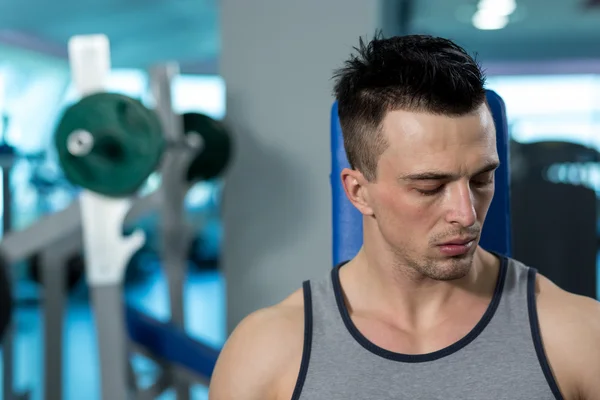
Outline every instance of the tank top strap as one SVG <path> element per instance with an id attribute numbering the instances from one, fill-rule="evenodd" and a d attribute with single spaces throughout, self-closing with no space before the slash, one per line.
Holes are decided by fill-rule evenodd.
<path id="1" fill-rule="evenodd" d="M 508 343 L 515 347 L 520 348 L 523 354 L 526 350 L 531 352 L 531 359 L 536 358 L 547 382 L 556 399 L 563 399 L 560 390 L 553 374 L 543 346 L 538 317 L 536 297 L 536 289 L 537 269 L 526 265 L 515 259 L 503 257 L 507 265 L 505 283 L 501 301 L 494 319 L 490 324 L 489 329 L 482 335 L 482 339 L 489 343 L 496 343 L 507 342 L 507 338 L 511 339 Z"/>
<path id="2" fill-rule="evenodd" d="M 352 343 L 348 340 L 343 340 L 344 336 L 349 336 L 339 311 L 333 286 L 333 278 L 341 264 L 333 268 L 330 273 L 317 280 L 303 282 L 304 314 L 304 342 L 300 370 L 291 400 L 299 400 L 309 371 L 309 365 L 315 354 L 319 357 L 324 353 L 328 353 L 332 347 L 339 350 L 342 343 Z"/>

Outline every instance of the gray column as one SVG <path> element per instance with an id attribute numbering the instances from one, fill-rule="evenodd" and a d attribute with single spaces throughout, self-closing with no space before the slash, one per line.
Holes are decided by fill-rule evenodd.
<path id="1" fill-rule="evenodd" d="M 300 287 L 303 280 L 321 277 L 332 267 L 331 244 L 330 141 L 330 112 L 333 101 L 331 74 L 352 51 L 360 36 L 372 36 L 379 27 L 380 13 L 380 0 L 314 0 L 292 1 L 270 0 L 222 0 L 220 4 L 222 41 L 220 71 L 226 82 L 228 95 L 226 121 L 235 137 L 235 160 L 228 172 L 224 196 L 223 213 L 225 234 L 222 263 L 226 279 L 229 332 L 248 314 L 260 308 L 275 304 Z"/>

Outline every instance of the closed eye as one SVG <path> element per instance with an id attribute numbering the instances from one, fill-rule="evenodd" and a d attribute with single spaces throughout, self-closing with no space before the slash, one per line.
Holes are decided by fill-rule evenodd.
<path id="1" fill-rule="evenodd" d="M 433 184 L 438 183 L 440 184 L 434 187 L 420 188 L 418 187 L 414 188 L 420 195 L 427 196 L 433 196 L 439 193 L 443 190 L 447 183 L 455 179 L 457 179 L 450 174 L 446 174 L 435 172 L 430 172 L 410 175 L 401 178 L 402 180 L 426 182 Z M 500 164 L 497 162 L 492 162 L 479 170 L 471 179 L 471 183 L 474 187 L 484 189 L 493 184 L 495 171 Z"/>
<path id="2" fill-rule="evenodd" d="M 441 185 L 433 189 L 422 189 L 416 188 L 415 190 L 421 194 L 425 196 L 432 196 L 442 191 L 444 185 Z"/>
<path id="3" fill-rule="evenodd" d="M 475 186 L 480 187 L 484 187 L 489 185 L 493 183 L 494 181 L 494 176 L 493 172 L 489 172 L 484 175 L 485 176 L 480 176 L 473 180 L 472 182 Z"/>
<path id="4" fill-rule="evenodd" d="M 487 175 L 483 177 L 478 177 L 478 179 L 472 180 L 472 184 L 478 188 L 484 188 L 494 183 L 494 176 L 493 172 L 485 174 Z M 414 188 L 417 192 L 424 196 L 432 196 L 437 194 L 441 192 L 444 188 L 445 184 L 442 184 L 434 188 L 429 189 L 419 188 Z"/>
<path id="5" fill-rule="evenodd" d="M 489 185 L 493 183 L 493 180 L 490 180 L 486 181 L 474 181 L 473 184 L 478 187 L 484 187 Z"/>

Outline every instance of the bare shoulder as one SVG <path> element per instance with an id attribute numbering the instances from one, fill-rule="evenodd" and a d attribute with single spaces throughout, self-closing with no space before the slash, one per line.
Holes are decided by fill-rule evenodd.
<path id="1" fill-rule="evenodd" d="M 600 303 L 594 299 L 573 294 L 563 290 L 545 277 L 538 274 L 536 285 L 536 299 L 541 336 L 545 351 L 554 375 L 565 399 L 591 399 L 600 392 L 600 346 Z"/>
<path id="2" fill-rule="evenodd" d="M 282 391 L 291 398 L 295 380 L 294 375 L 298 374 L 302 355 L 304 331 L 304 307 L 303 292 L 300 288 L 279 304 L 253 312 L 241 321 L 229 337 L 219 357 L 210 383 L 209 400 L 274 400 L 282 397 Z"/>

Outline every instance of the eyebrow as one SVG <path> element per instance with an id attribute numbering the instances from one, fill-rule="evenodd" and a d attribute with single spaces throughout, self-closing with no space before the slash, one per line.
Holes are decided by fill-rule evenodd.
<path id="1" fill-rule="evenodd" d="M 419 173 L 404 175 L 399 177 L 399 180 L 406 181 L 412 181 L 435 180 L 452 180 L 457 178 L 457 175 L 443 172 L 435 171 L 428 171 Z M 488 172 L 492 171 L 498 168 L 500 164 L 499 161 L 494 161 L 488 163 L 478 170 L 474 175 L 475 176 Z"/>

